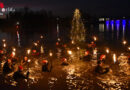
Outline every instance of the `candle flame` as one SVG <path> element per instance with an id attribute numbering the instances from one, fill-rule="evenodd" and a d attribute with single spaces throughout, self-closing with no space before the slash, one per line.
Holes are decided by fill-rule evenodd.
<path id="1" fill-rule="evenodd" d="M 109 53 L 109 49 L 107 47 L 106 52 L 107 53 Z"/>
<path id="2" fill-rule="evenodd" d="M 117 54 L 113 54 L 113 60 L 115 64 L 116 62 L 116 58 L 117 60 L 116 55 Z"/>
<path id="3" fill-rule="evenodd" d="M 53 53 L 51 52 L 50 51 L 49 56 L 53 56 Z"/>
<path id="4" fill-rule="evenodd" d="M 72 52 L 73 51 L 69 50 L 67 51 L 70 56 L 72 53 Z"/>
<path id="5" fill-rule="evenodd" d="M 125 41 L 123 41 L 123 43 L 125 46 L 127 42 Z"/>
<path id="6" fill-rule="evenodd" d="M 28 56 L 31 52 L 31 50 L 29 48 L 27 51 Z"/>

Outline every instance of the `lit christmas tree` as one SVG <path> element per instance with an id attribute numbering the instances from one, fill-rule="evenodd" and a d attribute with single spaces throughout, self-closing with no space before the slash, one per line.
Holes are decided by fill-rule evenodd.
<path id="1" fill-rule="evenodd" d="M 82 21 L 79 9 L 76 9 L 74 13 L 74 16 L 72 22 L 71 35 L 71 39 L 73 44 L 80 44 L 84 42 L 85 42 L 85 30 L 84 25 Z"/>

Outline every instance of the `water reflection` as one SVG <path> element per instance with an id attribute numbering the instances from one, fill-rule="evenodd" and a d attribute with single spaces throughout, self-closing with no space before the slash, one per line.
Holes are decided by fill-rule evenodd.
<path id="1" fill-rule="evenodd" d="M 107 21 L 106 22 L 106 29 L 109 30 L 109 23 L 111 22 Z"/>
<path id="2" fill-rule="evenodd" d="M 105 25 L 103 24 L 99 24 L 99 28 L 100 32 L 104 32 L 104 29 Z"/>
<path id="3" fill-rule="evenodd" d="M 103 23 L 100 23 L 99 26 L 99 30 L 100 32 L 104 32 L 104 35 L 103 33 L 99 33 L 100 38 L 104 37 L 104 41 L 105 39 L 110 40 L 122 40 L 126 39 L 129 40 L 128 37 L 129 39 L 130 29 L 130 19 L 129 21 L 124 19 L 122 20 L 107 20 L 105 23 L 105 27 Z M 105 29 L 103 28 L 106 27 Z"/>
<path id="4" fill-rule="evenodd" d="M 116 23 L 117 35 L 117 41 L 119 38 L 119 34 L 120 24 L 120 20 L 117 20 Z"/>

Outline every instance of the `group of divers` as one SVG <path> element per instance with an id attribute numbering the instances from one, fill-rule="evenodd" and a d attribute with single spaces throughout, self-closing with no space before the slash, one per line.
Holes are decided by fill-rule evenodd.
<path id="1" fill-rule="evenodd" d="M 22 79 L 28 79 L 30 74 L 29 69 L 25 75 L 24 70 L 24 65 L 27 65 L 28 63 L 28 57 L 25 56 L 21 61 L 19 66 L 15 67 L 14 66 L 16 63 L 17 65 L 18 58 L 10 56 L 6 61 L 5 59 L 5 64 L 4 62 L 3 66 L 1 66 L 3 76 L 4 75 L 6 75 L 12 72 L 14 72 L 13 75 L 13 79 L 16 81 Z M 97 57 L 97 66 L 95 68 L 95 72 L 100 74 L 104 74 L 108 72 L 109 72 L 109 68 L 104 68 L 103 65 L 105 64 L 103 64 L 106 58 L 106 55 L 105 54 L 101 54 L 99 57 L 98 59 Z M 52 63 L 47 60 L 43 60 L 42 62 L 42 66 L 41 71 L 44 72 L 51 72 L 50 68 L 49 67 L 49 63 Z M 88 61 L 92 60 L 92 52 L 91 54 L 89 50 L 88 49 L 85 53 L 84 57 L 81 59 Z M 66 66 L 70 64 L 67 58 L 62 58 L 61 63 L 61 65 Z M 0 64 L 2 63 L 3 55 L 2 51 L 1 53 L 0 51 Z M 128 61 L 130 61 L 130 57 L 128 57 Z M 16 69 L 15 71 L 13 70 Z"/>

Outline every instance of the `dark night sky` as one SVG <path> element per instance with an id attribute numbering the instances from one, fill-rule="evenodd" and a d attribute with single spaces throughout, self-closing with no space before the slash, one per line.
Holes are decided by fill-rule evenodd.
<path id="1" fill-rule="evenodd" d="M 33 10 L 38 10 L 42 8 L 44 8 L 44 9 L 53 11 L 54 14 L 60 15 L 64 16 L 62 15 L 72 15 L 73 10 L 76 8 L 78 8 L 84 11 L 93 15 L 106 15 L 110 16 L 108 15 L 117 16 L 130 16 L 130 0 L 0 0 L 0 1 L 4 2 L 5 6 L 22 7 L 27 6 L 31 8 L 33 8 Z"/>

